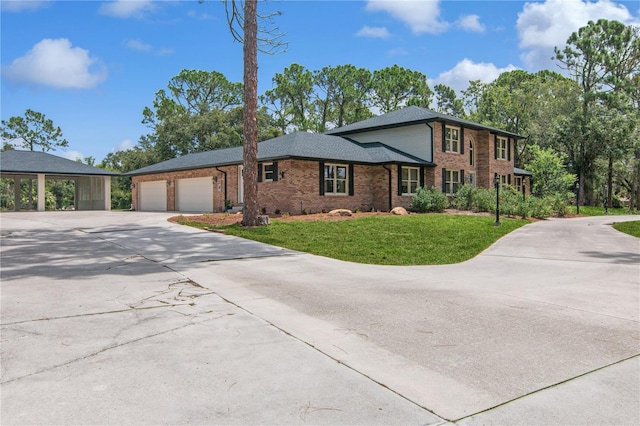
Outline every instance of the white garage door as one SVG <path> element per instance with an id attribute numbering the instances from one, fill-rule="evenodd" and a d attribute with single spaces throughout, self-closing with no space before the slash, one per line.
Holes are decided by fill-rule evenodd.
<path id="1" fill-rule="evenodd" d="M 144 182 L 140 183 L 139 196 L 140 200 L 139 205 L 139 210 L 144 211 L 167 211 L 167 188 L 166 181 L 162 181 Z"/>
<path id="2" fill-rule="evenodd" d="M 191 212 L 213 212 L 213 188 L 212 177 L 201 178 L 179 179 L 176 184 L 176 205 L 178 211 Z"/>

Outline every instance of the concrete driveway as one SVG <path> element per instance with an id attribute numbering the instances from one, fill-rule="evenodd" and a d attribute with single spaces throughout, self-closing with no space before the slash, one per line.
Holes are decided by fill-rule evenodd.
<path id="1" fill-rule="evenodd" d="M 638 217 L 607 217 L 543 221 L 517 230 L 471 261 L 456 265 L 431 267 L 387 267 L 360 265 L 293 252 L 232 237 L 178 226 L 165 221 L 170 214 L 123 212 L 50 212 L 1 214 L 2 424 L 183 424 L 187 423 L 262 424 L 498 424 L 640 424 L 640 240 L 614 231 L 609 223 Z"/>

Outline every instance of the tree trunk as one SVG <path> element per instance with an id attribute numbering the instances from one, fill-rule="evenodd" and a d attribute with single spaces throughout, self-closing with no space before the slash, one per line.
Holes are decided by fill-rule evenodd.
<path id="1" fill-rule="evenodd" d="M 259 219 L 257 172 L 258 167 L 257 158 L 258 131 L 257 118 L 257 0 L 246 0 L 244 6 L 244 26 L 243 30 L 244 38 L 243 50 L 244 62 L 244 102 L 243 133 L 244 195 L 243 226 L 259 226 Z"/>
<path id="2" fill-rule="evenodd" d="M 613 185 L 612 187 L 613 177 L 613 156 L 610 155 L 609 158 L 608 166 L 607 187 L 606 201 L 608 208 L 612 208 L 612 193 Z"/>

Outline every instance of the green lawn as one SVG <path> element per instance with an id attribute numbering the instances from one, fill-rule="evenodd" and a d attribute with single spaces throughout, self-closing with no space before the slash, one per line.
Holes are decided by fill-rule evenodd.
<path id="1" fill-rule="evenodd" d="M 262 242 L 285 248 L 358 263 L 389 265 L 426 265 L 458 263 L 474 257 L 503 236 L 529 222 L 525 220 L 511 219 L 501 219 L 502 225 L 498 227 L 493 226 L 494 219 L 484 216 L 473 216 L 434 214 L 404 216 L 374 216 L 345 221 L 281 222 L 274 220 L 270 226 L 246 229 L 236 225 L 223 227 L 227 234 Z M 183 222 L 192 226 L 202 226 L 192 222 Z"/>
<path id="2" fill-rule="evenodd" d="M 604 207 L 598 206 L 580 206 L 579 210 L 581 215 L 590 216 L 600 216 L 605 215 L 605 211 Z M 627 215 L 631 214 L 628 208 L 613 208 L 608 210 L 608 215 Z M 576 206 L 569 207 L 569 213 L 576 213 Z M 638 214 L 637 210 L 634 214 Z"/>
<path id="3" fill-rule="evenodd" d="M 640 238 L 640 221 L 633 221 L 629 222 L 625 222 L 615 223 L 614 226 L 615 229 L 621 232 Z"/>

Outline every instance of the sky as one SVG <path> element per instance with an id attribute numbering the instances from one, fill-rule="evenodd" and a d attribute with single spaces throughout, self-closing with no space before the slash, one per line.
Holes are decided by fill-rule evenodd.
<path id="1" fill-rule="evenodd" d="M 223 3 L 217 0 L 163 1 L 130 0 L 110 1 L 0 1 L 0 119 L 7 120 L 13 116 L 23 116 L 27 109 L 39 111 L 61 128 L 69 147 L 53 153 L 71 159 L 93 157 L 98 163 L 109 153 L 135 146 L 141 136 L 151 131 L 141 123 L 144 106 L 151 107 L 155 94 L 183 69 L 218 71 L 234 82 L 242 82 L 242 45 L 234 41 L 229 31 Z M 471 1 L 441 0 L 349 1 L 273 0 L 259 3 L 259 13 L 281 12 L 272 19 L 288 49 L 277 54 L 259 54 L 259 94 L 272 88 L 272 77 L 294 62 L 316 71 L 326 66 L 350 64 L 373 71 L 395 65 L 426 73 L 431 85 L 443 82 L 459 91 L 466 88 L 469 80 L 493 81 L 501 72 L 519 69 L 534 72 L 543 69 L 562 71 L 552 59 L 554 46 L 562 47 L 571 33 L 593 20 L 602 18 L 620 21 L 628 25 L 640 25 L 640 2 L 604 0 L 555 0 L 521 1 L 517 0 Z"/>

